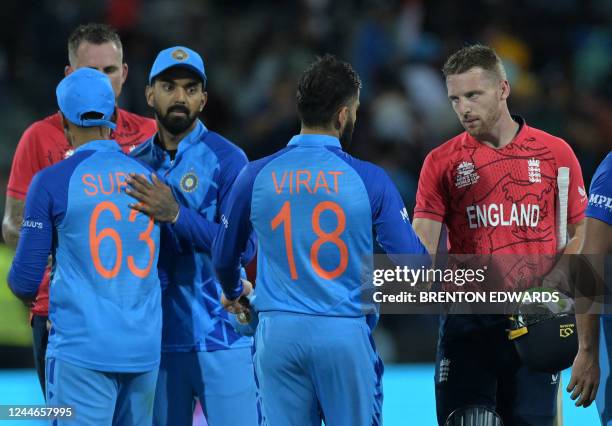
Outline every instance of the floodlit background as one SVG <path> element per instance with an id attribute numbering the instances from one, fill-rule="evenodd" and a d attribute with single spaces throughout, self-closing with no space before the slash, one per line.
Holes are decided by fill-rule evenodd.
<path id="1" fill-rule="evenodd" d="M 447 99 L 440 68 L 446 56 L 466 43 L 481 42 L 494 46 L 505 62 L 512 89 L 510 110 L 525 117 L 528 123 L 568 140 L 579 158 L 587 186 L 596 167 L 612 147 L 612 1 L 605 0 L 522 0 L 424 1 L 309 0 L 207 1 L 199 0 L 6 0 L 2 3 L 0 37 L 0 180 L 5 189 L 14 151 L 22 132 L 34 121 L 56 112 L 55 89 L 67 62 L 66 40 L 71 31 L 81 23 L 101 20 L 117 27 L 122 37 L 129 74 L 119 103 L 124 109 L 150 116 L 143 93 L 150 66 L 158 50 L 181 43 L 198 51 L 204 58 L 209 79 L 209 101 L 202 116 L 207 126 L 236 142 L 253 161 L 282 147 L 300 129 L 295 110 L 295 85 L 300 72 L 318 54 L 331 52 L 352 63 L 363 79 L 362 98 L 351 153 L 381 165 L 390 173 L 412 211 L 421 163 L 428 151 L 461 131 Z M 389 368 L 385 380 L 385 424 L 433 425 L 433 361 L 437 333 L 435 317 L 383 316 L 375 338 Z M 0 245 L 0 404 L 43 401 L 33 372 L 27 311 L 9 292 L 4 282 L 13 252 Z M 597 424 L 592 410 L 574 410 L 566 403 L 566 426 Z"/>

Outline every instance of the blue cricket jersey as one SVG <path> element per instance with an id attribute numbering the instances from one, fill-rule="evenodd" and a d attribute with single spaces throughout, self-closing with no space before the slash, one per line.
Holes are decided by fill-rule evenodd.
<path id="1" fill-rule="evenodd" d="M 160 257 L 160 269 L 168 274 L 169 284 L 162 296 L 163 317 L 162 350 L 169 352 L 206 351 L 251 346 L 252 339 L 236 333 L 220 303 L 221 288 L 215 275 L 211 257 L 211 247 L 219 228 L 220 217 L 219 209 L 225 207 L 230 188 L 238 174 L 248 161 L 242 150 L 218 134 L 209 130 L 198 120 L 195 129 L 181 140 L 174 160 L 157 144 L 154 136 L 132 151 L 131 155 L 155 169 L 171 187 L 180 207 L 178 221 L 171 227 L 174 232 L 174 244 L 163 245 Z M 250 250 L 243 256 L 246 262 L 254 255 L 254 242 L 250 241 Z"/>
<path id="2" fill-rule="evenodd" d="M 600 220 L 612 226 L 612 152 L 610 152 L 599 166 L 595 173 L 591 182 L 589 198 L 589 203 L 585 213 L 586 216 Z"/>
<path id="3" fill-rule="evenodd" d="M 118 144 L 112 140 L 96 140 L 78 147 L 71 157 L 37 173 L 28 191 L 19 243 L 8 280 L 13 292 L 19 296 L 33 298 L 42 279 L 49 255 L 53 254 L 49 317 L 52 323 L 46 357 L 54 357 L 82 367 L 109 372 L 142 372 L 157 368 L 160 358 L 161 332 L 161 291 L 157 271 L 160 230 L 149 217 L 127 207 L 134 200 L 125 193 L 128 173 L 150 173 L 146 167 L 122 153 Z"/>
<path id="4" fill-rule="evenodd" d="M 373 229 L 382 248 L 389 254 L 427 254 L 426 250 L 412 229 L 404 204 L 396 188 L 386 173 L 380 167 L 354 158 L 343 151 L 337 138 L 321 135 L 299 135 L 293 137 L 286 148 L 270 156 L 249 164 L 236 180 L 225 214 L 228 224 L 220 229 L 214 249 L 214 262 L 225 293 L 232 300 L 242 292 L 238 259 L 247 242 L 246 238 L 253 229 L 258 239 L 258 260 L 256 310 L 261 311 L 284 311 L 320 315 L 356 317 L 373 312 L 374 306 L 363 306 L 361 295 L 364 274 L 370 266 L 373 249 Z"/>

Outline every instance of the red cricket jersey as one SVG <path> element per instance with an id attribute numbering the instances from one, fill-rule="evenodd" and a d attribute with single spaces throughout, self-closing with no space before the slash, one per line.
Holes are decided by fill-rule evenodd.
<path id="1" fill-rule="evenodd" d="M 570 167 L 570 177 L 567 218 L 570 225 L 583 220 L 587 199 L 580 166 L 572 150 L 566 142 L 543 131 L 530 127 L 519 117 L 514 118 L 522 126 L 513 141 L 501 149 L 494 149 L 478 141 L 465 132 L 455 137 L 429 153 L 422 167 L 419 181 L 414 217 L 431 219 L 445 224 L 448 230 L 449 252 L 456 254 L 526 254 L 555 255 L 557 246 L 556 227 L 557 171 L 558 167 Z"/>
<path id="2" fill-rule="evenodd" d="M 23 134 L 18 144 L 13 160 L 7 191 L 7 195 L 21 200 L 25 200 L 28 188 L 35 174 L 39 171 L 66 158 L 72 154 L 72 148 L 65 137 L 59 112 L 32 124 Z M 137 115 L 121 109 L 116 108 L 116 128 L 111 134 L 111 138 L 117 141 L 126 153 L 153 135 L 157 131 L 155 120 Z M 47 269 L 37 295 L 35 303 L 32 309 L 33 314 L 44 316 L 48 315 L 48 301 L 49 269 Z"/>

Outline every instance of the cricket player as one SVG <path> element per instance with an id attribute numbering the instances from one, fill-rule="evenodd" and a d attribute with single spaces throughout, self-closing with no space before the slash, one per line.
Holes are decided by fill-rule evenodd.
<path id="1" fill-rule="evenodd" d="M 155 400 L 154 425 L 191 425 L 195 398 L 199 398 L 204 413 L 210 426 L 249 426 L 258 424 L 257 398 L 252 359 L 252 338 L 237 334 L 220 302 L 221 288 L 215 276 L 211 258 L 212 242 L 220 226 L 221 218 L 220 209 L 226 207 L 229 190 L 239 172 L 247 163 L 247 158 L 241 149 L 205 126 L 197 117 L 204 108 L 207 98 L 204 62 L 198 53 L 184 46 L 176 46 L 161 51 L 153 64 L 146 93 L 148 104 L 154 109 L 159 131 L 130 154 L 152 167 L 169 185 L 164 184 L 155 175 L 151 183 L 136 175 L 129 178 L 128 193 L 136 199 L 133 207 L 153 216 L 156 221 L 170 224 L 175 236 L 175 250 L 162 249 L 160 263 L 169 276 L 169 286 L 162 296 L 163 316 L 162 356 Z M 254 242 L 244 258 L 246 263 L 254 255 Z"/>
<path id="2" fill-rule="evenodd" d="M 487 46 L 474 45 L 464 47 L 450 56 L 443 67 L 449 100 L 465 131 L 429 153 L 421 169 L 414 215 L 414 229 L 432 254 L 438 246 L 442 224 L 448 228 L 449 250 L 450 254 L 478 254 L 555 255 L 557 246 L 556 225 L 557 172 L 560 167 L 568 167 L 570 172 L 567 218 L 568 243 L 564 253 L 576 253 L 582 240 L 583 217 L 587 199 L 579 164 L 569 145 L 561 139 L 529 126 L 522 117 L 510 115 L 507 104 L 510 88 L 502 62 L 495 52 Z M 556 414 L 556 399 L 559 374 L 536 373 L 523 366 L 513 345 L 506 334 L 507 318 L 502 315 L 448 315 L 441 318 L 435 378 L 438 423 L 442 425 L 455 409 L 470 405 L 486 406 L 497 411 L 506 425 L 551 425 Z M 516 256 L 512 265 L 506 265 L 507 271 L 539 269 L 543 265 L 530 265 L 520 256 Z"/>
<path id="3" fill-rule="evenodd" d="M 74 149 L 64 135 L 61 114 L 56 113 L 34 123 L 25 131 L 18 144 L 13 160 L 7 191 L 3 228 L 3 236 L 8 245 L 16 247 L 23 218 L 24 201 L 33 176 L 39 171 L 72 155 Z M 64 70 L 66 75 L 79 68 L 86 67 L 97 69 L 107 75 L 111 81 L 116 104 L 128 73 L 128 65 L 123 62 L 123 48 L 119 36 L 115 30 L 104 24 L 91 23 L 80 26 L 73 31 L 68 40 L 68 55 L 69 63 Z M 44 385 L 45 355 L 48 338 L 48 308 L 49 268 L 44 276 L 35 303 L 31 306 L 34 359 L 40 382 L 44 394 Z M 140 143 L 155 133 L 156 129 L 154 120 L 137 115 L 120 108 L 117 105 L 111 119 L 115 124 L 115 128 L 111 131 L 111 138 L 119 144 L 124 152 L 128 152 Z"/>
<path id="4" fill-rule="evenodd" d="M 577 315 L 577 320 L 579 340 L 579 350 L 572 368 L 572 376 L 567 388 L 567 392 L 572 392 L 571 398 L 576 400 L 576 406 L 588 407 L 595 399 L 600 416 L 602 424 L 606 426 L 612 425 L 612 380 L 610 376 L 610 359 L 612 348 L 612 317 L 609 313 L 601 316 L 601 327 L 599 315 L 589 314 Z M 612 151 L 607 156 L 598 168 L 591 182 L 589 202 L 586 212 L 585 239 L 581 248 L 581 253 L 590 254 L 604 254 L 608 255 L 612 253 Z M 609 295 L 609 288 L 605 293 Z"/>
<path id="5" fill-rule="evenodd" d="M 12 291 L 22 299 L 31 300 L 35 297 L 47 265 L 49 255 L 53 256 L 50 291 L 50 319 L 52 323 L 46 357 L 46 399 L 49 406 L 71 407 L 75 417 L 64 422 L 71 425 L 113 424 L 122 425 L 144 425 L 152 422 L 153 401 L 160 357 L 161 333 L 161 293 L 157 270 L 160 228 L 149 217 L 129 208 L 132 199 L 125 192 L 128 173 L 149 174 L 149 169 L 122 153 L 120 146 L 109 136 L 116 125 L 111 119 L 115 111 L 115 98 L 109 78 L 98 70 L 82 68 L 66 76 L 57 87 L 57 100 L 66 137 L 75 151 L 71 157 L 37 173 L 28 192 L 20 239 L 8 279 Z"/>
<path id="6" fill-rule="evenodd" d="M 298 82 L 297 105 L 302 131 L 290 140 L 287 147 L 270 156 L 249 164 L 237 178 L 223 214 L 224 219 L 214 247 L 214 261 L 223 289 L 226 307 L 235 312 L 241 312 L 239 298 L 250 293 L 250 283 L 240 281 L 240 255 L 245 250 L 249 233 L 254 229 L 258 240 L 257 296 L 255 306 L 259 313 L 255 349 L 256 374 L 262 397 L 264 423 L 273 426 L 300 425 L 320 426 L 322 418 L 330 426 L 381 425 L 383 364 L 375 349 L 372 332 L 377 316 L 361 299 L 363 260 L 373 253 L 373 228 L 379 243 L 387 253 L 424 254 L 426 250 L 413 231 L 401 197 L 389 177 L 381 168 L 348 155 L 344 150 L 350 143 L 359 104 L 360 79 L 350 65 L 327 54 L 309 66 Z"/>

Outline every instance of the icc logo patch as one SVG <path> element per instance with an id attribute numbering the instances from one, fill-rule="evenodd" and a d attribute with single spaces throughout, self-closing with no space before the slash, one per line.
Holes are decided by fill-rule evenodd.
<path id="1" fill-rule="evenodd" d="M 472 162 L 463 161 L 457 166 L 456 173 L 455 184 L 457 188 L 462 188 L 471 185 L 475 183 L 479 180 L 479 176 Z"/>
<path id="2" fill-rule="evenodd" d="M 192 172 L 190 172 L 186 174 L 181 178 L 180 185 L 181 189 L 185 192 L 192 192 L 197 188 L 198 184 L 198 178 L 196 174 Z"/>
<path id="3" fill-rule="evenodd" d="M 574 333 L 574 324 L 564 324 L 560 325 L 560 337 L 562 338 L 566 338 L 570 336 Z"/>
<path id="4" fill-rule="evenodd" d="M 181 49 L 176 49 L 172 52 L 171 57 L 178 61 L 183 61 L 187 59 L 189 55 L 188 54 L 188 53 Z"/>

